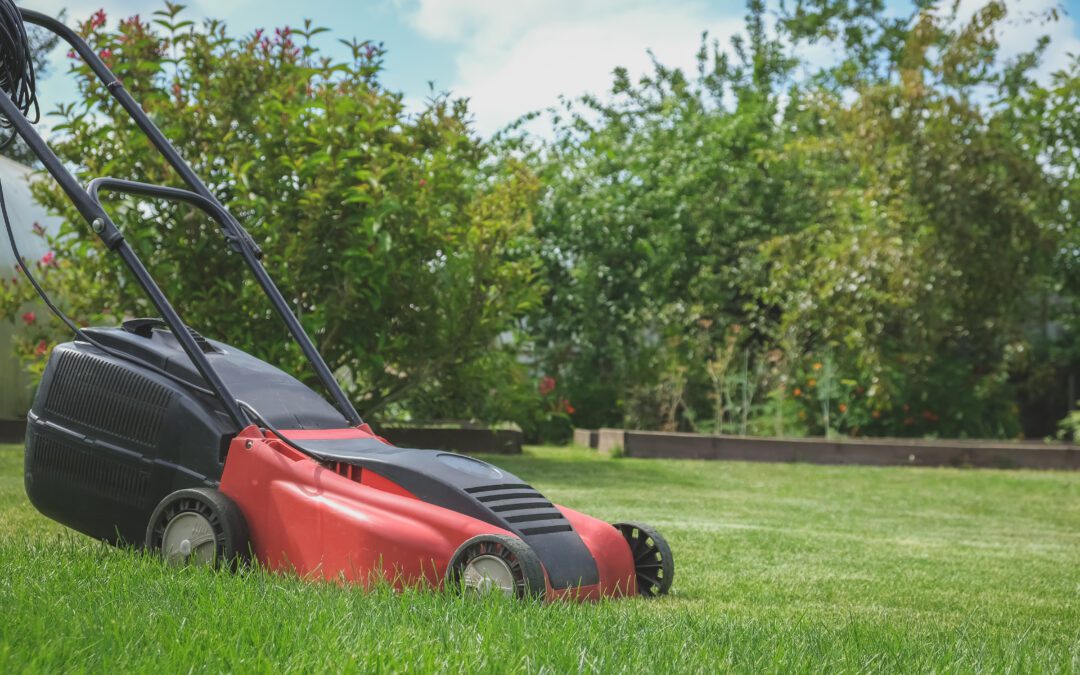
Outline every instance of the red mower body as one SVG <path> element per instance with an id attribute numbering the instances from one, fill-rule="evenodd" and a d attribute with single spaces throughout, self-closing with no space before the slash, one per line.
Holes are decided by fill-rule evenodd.
<path id="1" fill-rule="evenodd" d="M 325 466 L 251 426 L 233 440 L 220 485 L 221 491 L 239 505 L 247 519 L 253 552 L 261 564 L 273 570 L 294 572 L 303 577 L 354 582 L 364 585 L 386 580 L 397 587 L 426 585 L 435 588 L 442 586 L 453 556 L 464 542 L 481 534 L 516 536 L 509 530 L 424 501 L 374 470 L 347 465 Z M 577 533 L 597 565 L 598 582 L 554 588 L 548 577 L 546 597 L 583 599 L 637 594 L 634 559 L 622 534 L 612 525 L 561 506 L 555 506 Z M 353 438 L 383 442 L 365 428 L 315 431 L 284 431 L 294 441 Z"/>

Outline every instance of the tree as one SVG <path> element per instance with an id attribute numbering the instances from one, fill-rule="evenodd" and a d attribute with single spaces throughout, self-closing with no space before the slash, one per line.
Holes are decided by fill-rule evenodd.
<path id="1" fill-rule="evenodd" d="M 784 226 L 783 186 L 766 157 L 781 136 L 773 120 L 778 108 L 778 91 L 792 64 L 775 38 L 766 34 L 763 6 L 753 2 L 746 37 L 735 40 L 733 60 L 713 41 L 703 38 L 696 77 L 654 62 L 654 72 L 633 83 L 624 70 L 616 70 L 610 103 L 593 96 L 568 106 L 556 121 L 556 140 L 538 151 L 545 191 L 537 224 L 549 293 L 530 321 L 546 372 L 557 376 L 577 411 L 574 420 L 583 425 L 677 426 L 697 409 L 687 402 L 703 389 L 713 391 L 705 366 L 731 330 L 744 322 L 751 279 L 760 278 L 755 246 Z"/>
<path id="2" fill-rule="evenodd" d="M 1019 136 L 1013 111 L 1021 104 L 1008 85 L 1024 79 L 1038 61 L 1037 52 L 1010 64 L 999 60 L 995 31 L 1005 19 L 1005 6 L 993 1 L 966 22 L 921 2 L 910 17 L 889 18 L 878 0 L 816 0 L 796 3 L 770 35 L 762 2 L 751 2 L 746 35 L 734 43 L 731 58 L 714 46 L 701 52 L 696 79 L 657 63 L 653 74 L 634 83 L 617 71 L 610 104 L 588 96 L 556 121 L 556 141 L 535 153 L 545 186 L 538 226 L 550 292 L 533 320 L 544 365 L 566 383 L 580 423 L 748 432 L 1015 436 L 1020 430 L 1017 398 L 1033 317 L 1031 300 L 1040 294 L 1059 248 L 1060 191 L 1034 144 Z M 799 45 L 825 39 L 840 52 L 836 64 L 797 76 Z"/>
<path id="3" fill-rule="evenodd" d="M 519 161 L 498 161 L 469 128 L 466 102 L 436 95 L 420 113 L 406 114 L 400 94 L 385 89 L 379 81 L 383 51 L 378 44 L 352 41 L 350 59 L 340 63 L 322 54 L 316 43 L 324 29 L 311 26 L 234 36 L 217 20 L 198 26 L 184 19 L 179 5 L 168 4 L 148 22 L 135 15 L 109 30 L 102 13 L 81 26 L 82 32 L 217 195 L 245 225 L 265 252 L 265 261 L 302 322 L 363 413 L 378 419 L 430 414 L 489 417 L 510 414 L 486 394 L 509 386 L 520 369 L 504 340 L 537 297 L 529 245 L 536 177 Z M 307 373 L 300 355 L 254 283 L 228 255 L 215 226 L 200 214 L 178 205 L 111 198 L 106 207 L 191 326 L 206 335 L 234 344 L 292 372 Z M 145 315 L 153 311 L 114 257 L 108 256 L 52 181 L 35 184 L 36 198 L 65 220 L 58 236 L 50 239 L 56 257 L 38 265 L 45 284 L 79 324 L 114 324 L 126 316 Z M 85 180 L 103 174 L 175 186 L 179 182 L 120 108 L 78 62 L 82 101 L 59 108 L 53 148 Z M 39 325 L 22 352 L 40 366 L 39 342 L 61 337 L 53 324 Z M 8 317 L 29 297 L 25 284 L 5 282 L 0 291 Z M 467 397 L 440 394 L 459 391 L 462 379 L 473 384 Z"/>

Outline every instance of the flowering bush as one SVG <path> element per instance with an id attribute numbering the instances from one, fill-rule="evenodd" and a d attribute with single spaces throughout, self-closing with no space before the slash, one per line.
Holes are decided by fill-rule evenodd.
<path id="1" fill-rule="evenodd" d="M 383 50 L 377 43 L 351 41 L 348 59 L 338 62 L 320 51 L 323 29 L 311 25 L 234 35 L 218 20 L 197 25 L 184 19 L 179 5 L 168 4 L 149 21 L 136 15 L 113 23 L 98 11 L 79 29 L 213 190 L 249 230 L 265 252 L 264 261 L 309 333 L 364 413 L 375 418 L 416 413 L 463 417 L 509 414 L 488 405 L 487 394 L 514 368 L 505 339 L 538 297 L 528 245 L 536 179 L 520 162 L 501 160 L 470 129 L 467 102 L 435 95 L 421 111 L 406 113 L 401 96 L 380 84 Z M 294 372 L 310 374 L 257 287 L 230 255 L 213 222 L 185 206 L 115 197 L 106 206 L 187 322 L 204 334 L 229 342 Z M 56 185 L 45 179 L 33 187 L 38 200 L 65 220 L 57 236 L 46 238 L 53 251 L 37 263 L 38 274 L 55 299 L 79 324 L 114 324 L 129 316 L 151 315 L 154 311 L 116 258 L 106 253 Z M 176 177 L 81 61 L 70 66 L 79 77 L 79 102 L 61 105 L 53 114 L 54 150 L 84 181 L 103 175 L 178 186 Z M 20 353 L 35 364 L 53 342 L 67 336 L 57 323 L 36 318 Z M 11 270 L 0 290 L 4 316 L 17 320 L 34 294 Z"/>

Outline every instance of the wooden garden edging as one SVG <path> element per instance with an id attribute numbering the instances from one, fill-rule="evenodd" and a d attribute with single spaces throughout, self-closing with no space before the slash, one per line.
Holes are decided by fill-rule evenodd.
<path id="1" fill-rule="evenodd" d="M 1008 468 L 1080 470 L 1080 447 L 1072 444 L 978 440 L 772 438 L 693 434 L 687 433 L 633 431 L 618 429 L 601 429 L 596 431 L 575 430 L 575 443 L 595 448 L 602 453 L 620 452 L 628 457 L 635 457 L 813 463 L 818 464 L 848 465 Z"/>
<path id="2" fill-rule="evenodd" d="M 518 454 L 522 453 L 523 435 L 521 431 L 510 429 L 493 429 L 478 427 L 461 428 L 434 426 L 430 427 L 382 427 L 376 430 L 378 434 L 397 446 L 404 447 L 453 451 L 465 454 L 481 453 L 494 454 Z"/>

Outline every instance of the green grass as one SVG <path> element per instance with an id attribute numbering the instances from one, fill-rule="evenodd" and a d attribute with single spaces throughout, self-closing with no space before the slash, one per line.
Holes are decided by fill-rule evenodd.
<path id="1" fill-rule="evenodd" d="M 673 593 L 665 599 L 537 606 L 494 598 L 470 599 L 429 592 L 371 592 L 255 572 L 236 575 L 196 569 L 173 570 L 144 555 L 109 548 L 69 532 L 35 513 L 22 492 L 21 448 L 0 445 L 0 671 L 262 671 L 630 672 L 1080 671 L 1080 474 L 640 460 L 603 460 L 581 450 L 532 449 L 524 456 L 495 460 L 559 501 L 605 519 L 637 519 L 657 525 L 673 545 L 677 568 Z"/>

